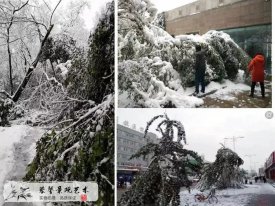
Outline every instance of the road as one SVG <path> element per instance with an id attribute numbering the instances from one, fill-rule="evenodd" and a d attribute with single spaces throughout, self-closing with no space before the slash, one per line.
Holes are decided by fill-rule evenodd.
<path id="1" fill-rule="evenodd" d="M 259 192 L 259 194 L 254 194 L 253 196 L 248 203 L 247 206 L 275 206 L 275 188 L 268 183 L 264 184 L 262 183 L 257 184 L 261 186 Z"/>

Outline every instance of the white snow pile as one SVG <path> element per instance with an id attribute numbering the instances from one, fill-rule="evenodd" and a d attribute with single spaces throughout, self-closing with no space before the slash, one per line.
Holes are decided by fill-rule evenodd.
<path id="1" fill-rule="evenodd" d="M 245 185 L 244 189 L 235 189 L 217 190 L 216 192 L 216 196 L 218 200 L 218 203 L 213 205 L 218 206 L 244 206 L 248 205 L 249 201 L 256 195 L 263 194 L 274 194 L 275 196 L 275 188 L 274 188 L 269 184 L 265 184 L 261 183 L 263 184 L 249 185 Z M 205 206 L 210 205 L 208 201 L 207 200 L 202 202 L 195 201 L 194 195 L 200 193 L 202 193 L 198 190 L 191 190 L 191 193 L 185 190 L 180 193 L 181 202 L 181 206 Z M 210 192 L 208 191 L 204 191 L 203 194 L 206 195 Z"/>
<path id="2" fill-rule="evenodd" d="M 174 38 L 164 30 L 153 23 L 156 16 L 156 9 L 150 0 L 130 0 L 124 1 L 120 0 L 118 13 L 119 17 L 118 28 L 118 54 L 119 62 L 118 66 L 119 74 L 119 107 L 197 107 L 204 102 L 195 98 L 189 98 L 189 94 L 179 93 L 188 87 L 194 86 L 194 78 L 195 46 L 199 44 L 206 52 L 206 61 L 207 67 L 205 79 L 206 83 L 217 82 L 227 79 L 233 82 L 241 79 L 245 79 L 247 66 L 250 59 L 246 53 L 231 39 L 229 35 L 223 32 L 215 31 L 210 31 L 203 35 L 181 35 Z"/>

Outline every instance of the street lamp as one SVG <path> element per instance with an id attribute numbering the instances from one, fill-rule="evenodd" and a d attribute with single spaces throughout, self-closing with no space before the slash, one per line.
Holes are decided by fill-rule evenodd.
<path id="1" fill-rule="evenodd" d="M 243 136 L 238 136 L 240 137 L 225 138 L 224 139 L 224 146 L 225 144 L 225 140 L 231 140 L 233 144 L 233 148 L 234 152 L 236 152 L 235 149 L 236 151 L 235 146 L 235 141 L 236 143 L 237 139 L 244 138 Z"/>

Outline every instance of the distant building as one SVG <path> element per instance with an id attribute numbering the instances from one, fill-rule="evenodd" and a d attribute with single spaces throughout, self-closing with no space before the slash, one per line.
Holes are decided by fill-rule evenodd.
<path id="1" fill-rule="evenodd" d="M 203 34 L 210 30 L 219 30 L 228 33 L 234 41 L 252 57 L 258 52 L 264 53 L 267 61 L 266 67 L 268 72 L 271 74 L 271 58 L 272 36 L 271 34 L 272 30 L 272 0 L 198 0 L 194 2 L 172 10 L 165 12 L 165 27 L 168 32 L 173 35 L 188 34 Z"/>
<path id="2" fill-rule="evenodd" d="M 149 132 L 146 138 L 144 138 L 144 131 L 141 131 L 142 129 L 139 131 L 136 130 L 136 126 L 132 126 L 132 128 L 118 124 L 117 129 L 117 161 L 118 169 L 125 168 L 123 169 L 130 168 L 144 168 L 148 167 L 149 163 L 149 159 L 147 156 L 144 160 L 143 157 L 142 157 L 129 160 L 130 157 L 137 152 L 140 148 L 144 146 L 149 142 L 157 143 L 158 141 L 157 135 Z"/>
<path id="3" fill-rule="evenodd" d="M 265 173 L 266 177 L 270 179 L 275 180 L 275 151 L 271 153 L 271 154 L 265 163 Z"/>
<path id="4" fill-rule="evenodd" d="M 265 169 L 266 168 L 263 167 L 259 168 L 259 172 L 258 170 L 259 176 L 265 176 Z"/>
<path id="5" fill-rule="evenodd" d="M 137 152 L 140 148 L 144 146 L 150 142 L 157 143 L 158 141 L 156 134 L 152 133 L 148 133 L 146 138 L 144 138 L 144 129 L 140 128 L 138 132 L 136 129 L 136 125 L 132 125 L 129 129 L 129 124 L 126 120 L 123 124 L 126 126 L 121 125 L 117 124 L 117 178 L 120 183 L 124 182 L 128 182 L 132 183 L 134 176 L 140 172 L 144 171 L 148 168 L 150 161 L 150 156 L 143 159 L 143 157 L 133 159 L 129 160 L 130 157 Z"/>

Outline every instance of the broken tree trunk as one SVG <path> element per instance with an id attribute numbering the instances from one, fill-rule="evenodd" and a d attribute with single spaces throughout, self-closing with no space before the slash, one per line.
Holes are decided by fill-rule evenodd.
<path id="1" fill-rule="evenodd" d="M 31 76 L 39 61 L 40 57 L 41 56 L 43 47 L 52 30 L 54 25 L 50 25 L 49 29 L 48 29 L 46 34 L 42 42 L 41 41 L 41 46 L 39 51 L 37 55 L 35 60 L 34 61 L 28 69 L 27 73 L 26 73 L 25 77 L 15 93 L 12 97 L 12 100 L 15 102 L 17 102 L 19 99 L 29 80 Z"/>

